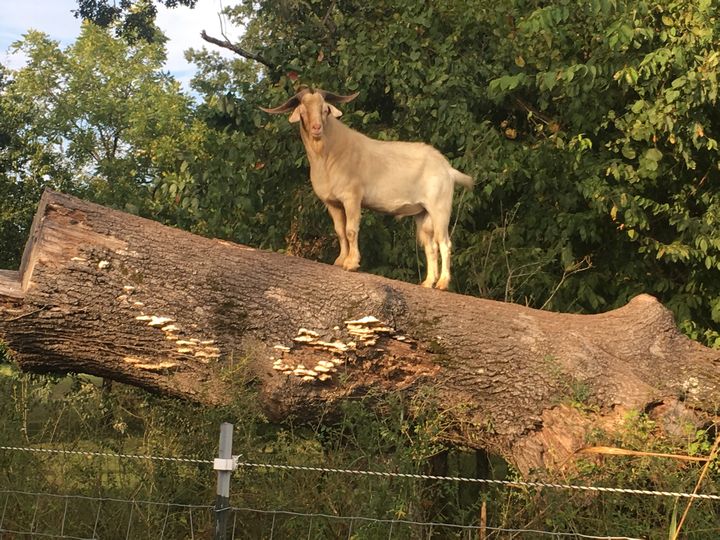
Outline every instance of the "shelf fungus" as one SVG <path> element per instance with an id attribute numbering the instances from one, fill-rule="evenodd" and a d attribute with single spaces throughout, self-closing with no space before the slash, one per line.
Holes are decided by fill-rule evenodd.
<path id="1" fill-rule="evenodd" d="M 273 369 L 279 371 L 288 372 L 292 372 L 293 368 L 282 361 L 283 360 L 277 359 L 273 364 Z"/>
<path id="2" fill-rule="evenodd" d="M 336 365 L 333 361 L 321 360 L 311 369 L 306 368 L 304 364 L 300 363 L 294 366 L 288 361 L 279 358 L 274 360 L 272 367 L 273 370 L 281 372 L 285 375 L 298 377 L 302 382 L 324 382 L 331 379 L 331 373 L 337 371 Z"/>
<path id="3" fill-rule="evenodd" d="M 150 321 L 147 326 L 162 327 L 175 320 L 171 318 L 166 316 L 160 316 L 152 315 Z"/>
<path id="4" fill-rule="evenodd" d="M 331 372 L 334 368 L 329 368 L 325 366 L 319 364 L 315 366 L 314 365 L 313 371 L 320 373 L 327 373 Z"/>
<path id="5" fill-rule="evenodd" d="M 145 363 L 141 364 L 135 364 L 135 367 L 146 370 L 151 371 L 159 371 L 169 369 L 177 366 L 177 364 L 173 362 L 165 361 L 167 362 L 161 362 L 157 364 L 149 364 Z"/>
<path id="6" fill-rule="evenodd" d="M 143 359 L 131 356 L 127 356 L 123 358 L 124 362 L 132 365 L 137 368 L 145 370 L 154 371 L 158 371 L 172 368 L 177 366 L 176 362 L 166 361 L 162 361 L 158 363 L 150 363 L 147 359 Z"/>
<path id="7" fill-rule="evenodd" d="M 217 358 L 220 356 L 219 352 L 219 348 L 214 350 L 200 350 L 195 352 L 194 355 L 197 358 L 201 358 L 210 359 Z"/>
<path id="8" fill-rule="evenodd" d="M 344 321 L 348 332 L 352 336 L 357 339 L 365 345 L 370 346 L 375 345 L 379 336 L 383 334 L 390 335 L 394 334 L 395 329 L 386 325 L 374 316 L 366 316 L 355 320 Z"/>
<path id="9" fill-rule="evenodd" d="M 298 335 L 304 335 L 316 338 L 319 337 L 319 333 L 315 332 L 315 331 L 304 328 L 300 328 L 298 331 Z"/>
<path id="10" fill-rule="evenodd" d="M 345 328 L 352 340 L 344 341 L 339 339 L 337 333 L 341 330 L 341 326 L 336 326 L 330 331 L 323 333 L 303 327 L 299 328 L 296 336 L 292 338 L 294 344 L 290 347 L 283 345 L 276 345 L 272 348 L 280 353 L 280 358 L 270 357 L 273 362 L 272 369 L 289 376 L 295 376 L 306 382 L 312 381 L 319 382 L 329 381 L 342 365 L 352 362 L 358 346 L 371 346 L 376 344 L 379 337 L 384 336 L 392 337 L 395 333 L 395 329 L 373 316 L 368 316 L 357 319 L 344 321 Z M 312 369 L 306 368 L 302 363 L 294 364 L 301 358 L 307 358 L 308 349 L 312 350 L 311 355 L 315 355 L 319 352 L 327 355 L 325 359 L 317 361 Z M 292 358 L 297 355 L 297 359 Z"/>

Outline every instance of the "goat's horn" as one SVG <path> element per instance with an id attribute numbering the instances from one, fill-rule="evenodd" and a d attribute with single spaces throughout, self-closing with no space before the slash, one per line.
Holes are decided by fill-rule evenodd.
<path id="1" fill-rule="evenodd" d="M 349 95 L 340 95 L 325 91 L 319 91 L 327 102 L 334 103 L 347 103 L 355 99 L 359 94 L 359 92 Z"/>
<path id="2" fill-rule="evenodd" d="M 273 108 L 267 108 L 260 106 L 259 108 L 263 111 L 267 113 L 274 114 L 278 114 L 286 112 L 298 106 L 300 102 L 297 96 L 294 96 L 280 106 Z"/>
<path id="3" fill-rule="evenodd" d="M 262 111 L 272 114 L 278 114 L 286 112 L 293 109 L 299 105 L 301 97 L 308 91 L 305 87 L 295 95 L 283 104 L 275 108 L 271 108 L 259 107 Z"/>

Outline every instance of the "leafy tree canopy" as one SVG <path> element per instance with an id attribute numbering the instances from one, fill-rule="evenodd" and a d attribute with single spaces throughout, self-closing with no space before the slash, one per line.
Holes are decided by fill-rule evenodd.
<path id="1" fill-rule="evenodd" d="M 0 222 L 5 232 L 1 237 L 12 245 L 3 250 L 3 267 L 17 261 L 39 194 L 45 186 L 79 194 L 97 201 L 134 212 L 147 212 L 150 182 L 159 176 L 169 152 L 181 151 L 183 135 L 190 133 L 190 99 L 181 93 L 178 83 L 162 72 L 164 53 L 163 46 L 141 42 L 131 45 L 110 36 L 108 31 L 86 22 L 77 41 L 64 50 L 42 33 L 31 31 L 13 46 L 29 58 L 26 66 L 14 72 L 5 70 L 0 95 L 0 148 L 0 193 L 8 195 L 0 198 Z"/>
<path id="2" fill-rule="evenodd" d="M 155 41 L 162 37 L 154 25 L 157 9 L 154 0 L 77 0 L 78 8 L 74 13 L 76 17 L 93 22 L 102 27 L 114 27 L 117 36 L 122 36 L 131 41 L 139 39 L 147 41 Z M 167 7 L 172 8 L 182 5 L 193 8 L 198 0 L 158 0 L 159 3 Z"/>

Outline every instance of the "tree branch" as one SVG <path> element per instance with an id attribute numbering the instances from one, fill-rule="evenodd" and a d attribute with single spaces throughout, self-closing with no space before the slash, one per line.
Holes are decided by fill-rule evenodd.
<path id="1" fill-rule="evenodd" d="M 201 37 L 208 42 L 227 49 L 247 59 L 256 61 L 264 65 L 270 69 L 274 70 L 278 67 L 266 59 L 262 55 L 248 51 L 234 44 L 226 39 L 223 40 L 210 36 L 203 30 L 201 33 Z"/>

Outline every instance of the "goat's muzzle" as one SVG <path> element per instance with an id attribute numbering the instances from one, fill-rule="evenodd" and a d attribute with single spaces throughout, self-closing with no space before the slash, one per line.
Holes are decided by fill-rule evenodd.
<path id="1" fill-rule="evenodd" d="M 314 138 L 318 139 L 322 137 L 323 132 L 323 128 L 322 124 L 314 124 L 310 126 L 310 135 Z"/>

